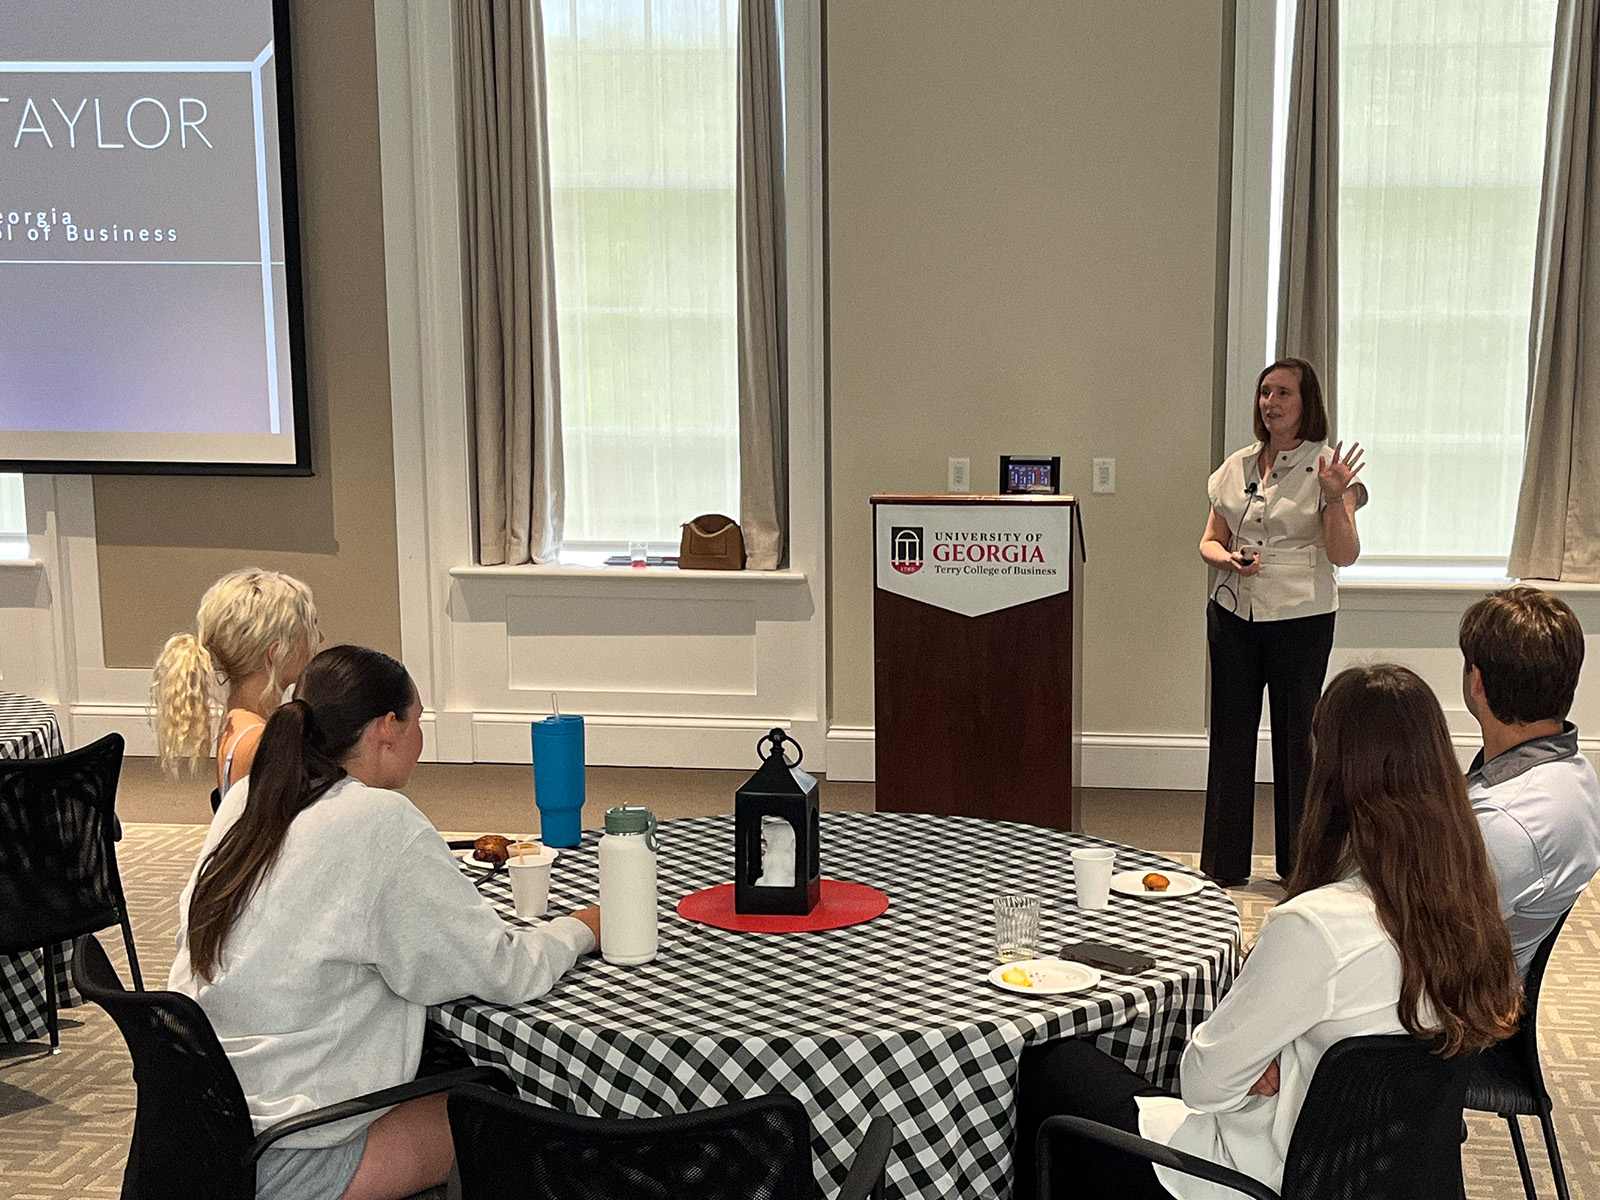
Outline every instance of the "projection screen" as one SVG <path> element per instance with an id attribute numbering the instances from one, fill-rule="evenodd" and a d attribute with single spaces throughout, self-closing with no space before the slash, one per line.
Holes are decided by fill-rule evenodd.
<path id="1" fill-rule="evenodd" d="M 0 0 L 0 471 L 309 474 L 309 462 L 286 0 Z"/>

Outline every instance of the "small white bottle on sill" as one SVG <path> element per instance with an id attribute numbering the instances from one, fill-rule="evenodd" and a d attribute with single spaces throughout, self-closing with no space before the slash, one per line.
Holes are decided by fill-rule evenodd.
<path id="1" fill-rule="evenodd" d="M 642 964 L 654 959 L 658 950 L 657 907 L 656 820 L 647 808 L 628 806 L 609 809 L 605 817 L 605 832 L 598 845 L 601 920 L 600 949 L 605 962 L 620 965 Z"/>

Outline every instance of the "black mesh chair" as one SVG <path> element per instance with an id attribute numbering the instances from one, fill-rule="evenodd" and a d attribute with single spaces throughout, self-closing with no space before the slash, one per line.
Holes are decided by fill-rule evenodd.
<path id="1" fill-rule="evenodd" d="M 1460 1152 L 1463 1100 L 1477 1054 L 1463 1053 L 1446 1059 L 1436 1054 L 1430 1042 L 1404 1035 L 1349 1038 L 1333 1045 L 1321 1059 L 1296 1122 L 1287 1153 L 1281 1196 L 1285 1200 L 1464 1200 Z M 1240 1172 L 1099 1123 L 1075 1117 L 1054 1116 L 1040 1125 L 1037 1163 L 1040 1200 L 1051 1197 L 1052 1147 L 1067 1133 L 1262 1200 L 1279 1200 L 1280 1193 Z"/>
<path id="2" fill-rule="evenodd" d="M 1480 1055 L 1467 1088 L 1465 1107 L 1472 1110 L 1496 1113 L 1507 1120 L 1527 1200 L 1536 1200 L 1536 1191 L 1519 1122 L 1519 1114 L 1536 1115 L 1541 1126 L 1559 1200 L 1569 1200 L 1570 1195 L 1559 1152 L 1552 1115 L 1553 1105 L 1543 1078 L 1537 1043 L 1537 1010 L 1542 981 L 1555 944 L 1571 910 L 1566 911 L 1539 945 L 1524 980 L 1524 1011 L 1517 1033 Z"/>
<path id="3" fill-rule="evenodd" d="M 137 1106 L 121 1200 L 251 1200 L 256 1194 L 255 1164 L 263 1151 L 284 1136 L 442 1091 L 462 1083 L 489 1083 L 510 1089 L 509 1080 L 490 1068 L 473 1068 L 429 1076 L 284 1120 L 256 1136 L 240 1084 L 203 1010 L 189 997 L 169 991 L 125 991 L 99 941 L 87 934 L 75 943 L 73 980 L 83 995 L 106 1010 L 118 1026 L 132 1056 Z"/>
<path id="4" fill-rule="evenodd" d="M 50 946 L 120 924 L 136 986 L 143 988 L 114 847 L 121 830 L 115 815 L 115 801 L 125 740 L 114 732 L 79 750 L 51 758 L 12 760 L 0 763 L 0 953 L 12 954 L 44 948 L 48 1031 L 52 1049 L 59 1048 L 58 1003 L 55 974 L 49 962 Z"/>
<path id="5" fill-rule="evenodd" d="M 813 1174 L 810 1121 L 801 1102 L 782 1092 L 682 1115 L 614 1120 L 584 1117 L 507 1098 L 480 1087 L 454 1089 L 448 1100 L 461 1200 L 816 1200 L 821 1195 Z M 865 1133 L 837 1200 L 882 1200 L 885 1168 L 893 1141 L 893 1121 L 879 1115 Z"/>

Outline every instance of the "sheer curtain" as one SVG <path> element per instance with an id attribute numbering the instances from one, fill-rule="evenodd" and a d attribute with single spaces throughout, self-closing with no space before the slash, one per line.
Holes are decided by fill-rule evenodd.
<path id="1" fill-rule="evenodd" d="M 1476 559 L 1503 564 L 1511 539 L 1522 466 L 1529 318 L 1556 0 L 1345 0 L 1342 13 L 1341 80 L 1339 433 L 1369 446 L 1366 477 L 1374 501 L 1361 514 L 1363 562 L 1375 557 Z"/>
<path id="2" fill-rule="evenodd" d="M 740 518 L 736 268 L 737 104 L 737 0 L 544 0 L 565 464 L 567 544 L 643 540 L 677 546 L 680 524 L 709 511 Z"/>
<path id="3" fill-rule="evenodd" d="M 0 473 L 0 558 L 26 558 L 28 549 L 23 488 L 23 477 L 19 474 Z"/>

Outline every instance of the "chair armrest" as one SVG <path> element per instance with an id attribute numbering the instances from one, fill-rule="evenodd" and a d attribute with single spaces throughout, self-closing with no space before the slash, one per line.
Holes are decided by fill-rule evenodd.
<path id="1" fill-rule="evenodd" d="M 1037 1140 L 1038 1194 L 1041 1198 L 1050 1196 L 1050 1135 L 1069 1134 L 1248 1195 L 1257 1200 L 1281 1200 L 1277 1192 L 1249 1176 L 1218 1164 L 1146 1139 L 1117 1128 L 1082 1118 L 1067 1116 L 1053 1116 L 1042 1122 Z"/>
<path id="2" fill-rule="evenodd" d="M 251 1162 L 257 1161 L 264 1150 L 285 1136 L 448 1090 L 465 1083 L 481 1083 L 514 1095 L 514 1086 L 500 1071 L 487 1067 L 471 1067 L 434 1075 L 423 1076 L 405 1083 L 323 1107 L 276 1123 L 256 1137 L 250 1152 Z"/>
<path id="3" fill-rule="evenodd" d="M 884 1193 L 884 1179 L 888 1158 L 893 1148 L 894 1134 L 894 1121 L 886 1115 L 880 1115 L 872 1120 L 858 1147 L 850 1170 L 838 1193 L 837 1200 L 882 1200 Z"/>

